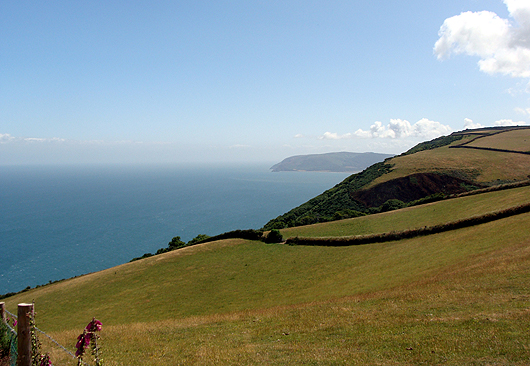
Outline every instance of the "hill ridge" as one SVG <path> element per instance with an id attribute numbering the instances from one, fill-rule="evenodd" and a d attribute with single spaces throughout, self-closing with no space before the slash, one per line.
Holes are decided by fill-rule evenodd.
<path id="1" fill-rule="evenodd" d="M 269 221 L 263 228 L 267 230 L 298 226 L 374 213 L 384 210 L 399 208 L 411 204 L 418 200 L 440 199 L 442 197 L 506 183 L 528 180 L 530 171 L 530 126 L 525 126 L 480 129 L 460 131 L 428 141 L 419 144 L 400 155 L 385 160 L 349 177 L 329 190 L 301 205 Z M 470 144 L 482 138 L 480 146 L 470 146 Z M 467 147 L 467 149 L 453 149 L 458 146 Z M 508 145 L 515 144 L 515 148 Z"/>
<path id="2" fill-rule="evenodd" d="M 310 171 L 333 172 L 358 172 L 393 155 L 370 152 L 364 153 L 343 152 L 334 152 L 319 154 L 296 155 L 289 157 L 274 165 L 270 168 L 273 172 L 292 171 Z"/>

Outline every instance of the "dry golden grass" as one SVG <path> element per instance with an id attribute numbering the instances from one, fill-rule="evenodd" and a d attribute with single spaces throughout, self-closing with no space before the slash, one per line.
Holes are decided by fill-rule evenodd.
<path id="1" fill-rule="evenodd" d="M 60 324 L 51 335 L 73 351 L 76 336 L 94 314 L 104 322 L 102 345 L 107 365 L 252 365 L 256 364 L 277 365 L 307 364 L 312 365 L 411 365 L 415 364 L 444 365 L 526 365 L 530 357 L 530 241 L 527 231 L 530 213 L 470 228 L 426 237 L 390 243 L 344 248 L 316 248 L 267 245 L 242 241 L 230 241 L 197 247 L 193 256 L 190 250 L 172 254 L 156 261 L 152 258 L 121 267 L 132 275 L 112 285 L 112 271 L 92 282 L 70 283 L 70 289 L 77 297 L 66 298 L 59 292 L 40 296 L 37 289 L 9 301 L 8 308 L 12 308 L 17 301 L 36 297 L 37 321 L 45 331 L 54 327 L 52 321 Z M 110 292 L 122 291 L 135 296 L 115 297 L 110 311 L 105 310 L 105 295 L 94 292 L 100 281 L 107 285 Z M 177 288 L 191 287 L 185 298 L 167 288 L 164 283 L 170 274 L 178 277 Z M 145 290 L 157 280 L 161 284 L 156 290 L 161 298 L 146 296 Z M 203 303 L 207 305 L 195 315 L 178 310 Z M 55 364 L 68 365 L 68 356 L 54 350 Z M 88 307 L 86 314 L 76 313 L 75 306 Z M 245 263 L 251 265 L 252 271 L 242 271 Z M 151 306 L 145 300 L 163 301 Z M 76 330 L 70 325 L 80 323 Z M 204 281 L 214 281 L 203 287 Z"/>
<path id="2" fill-rule="evenodd" d="M 475 254 L 406 283 L 381 290 L 324 301 L 231 313 L 175 319 L 162 322 L 140 323 L 107 327 L 103 334 L 107 365 L 252 365 L 256 364 L 273 365 L 420 365 L 527 365 L 530 358 L 530 240 L 501 247 L 491 251 Z M 75 334 L 71 332 L 56 333 L 61 340 L 71 339 Z"/>
<path id="3" fill-rule="evenodd" d="M 509 131 L 484 137 L 476 140 L 468 144 L 468 146 L 502 149 L 526 152 L 530 152 L 530 129 L 523 129 L 521 130 L 517 130 Z"/>
<path id="4" fill-rule="evenodd" d="M 450 149 L 448 145 L 437 149 L 423 151 L 410 155 L 396 157 L 387 162 L 395 165 L 391 172 L 378 178 L 367 187 L 371 187 L 383 182 L 402 177 L 415 173 L 432 172 L 449 173 L 481 184 L 496 183 L 500 181 L 516 181 L 528 179 L 528 175 L 530 171 L 530 155 L 515 154 L 482 150 L 460 149 Z M 455 143 L 462 143 L 461 140 Z"/>
<path id="5" fill-rule="evenodd" d="M 437 225 L 448 222 L 455 221 L 490 212 L 498 211 L 524 204 L 530 203 L 530 186 L 506 190 L 486 193 L 477 195 L 457 198 L 383 213 L 342 220 L 297 227 L 282 229 L 281 232 L 285 239 L 298 236 L 311 237 L 348 236 L 381 233 L 392 231 L 401 231 Z"/>

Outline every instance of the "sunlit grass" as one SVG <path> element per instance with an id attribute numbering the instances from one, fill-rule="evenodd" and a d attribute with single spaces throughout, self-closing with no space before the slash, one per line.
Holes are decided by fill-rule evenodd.
<path id="1" fill-rule="evenodd" d="M 527 365 L 530 358 L 530 241 L 517 241 L 512 237 L 495 249 L 462 256 L 459 260 L 446 264 L 400 284 L 365 293 L 309 303 L 219 314 L 199 316 L 155 322 L 110 326 L 103 330 L 107 365 L 182 365 L 241 364 L 290 365 L 294 364 L 385 365 L 437 364 L 448 365 Z M 487 228 L 485 232 L 513 228 L 514 222 Z M 469 232 L 452 236 L 455 240 L 468 238 Z M 72 332 L 56 333 L 59 338 L 72 337 Z M 478 243 L 471 241 L 465 243 L 474 248 Z"/>
<path id="2" fill-rule="evenodd" d="M 394 164 L 393 171 L 380 177 L 369 184 L 369 188 L 377 184 L 416 173 L 429 172 L 437 172 L 453 174 L 456 172 L 458 176 L 481 183 L 489 183 L 499 181 L 524 180 L 528 178 L 528 172 L 530 168 L 530 155 L 517 154 L 482 150 L 460 149 L 451 149 L 450 146 L 465 143 L 469 138 L 454 142 L 450 145 L 431 150 L 421 151 L 411 155 L 401 156 L 390 159 L 387 163 Z M 500 145 L 504 148 L 509 149 L 509 146 Z"/>
<path id="3" fill-rule="evenodd" d="M 510 150 L 526 152 L 530 151 L 530 129 L 520 129 L 522 130 L 517 130 L 505 132 L 502 133 L 484 137 L 476 140 L 470 143 L 469 146 L 482 147 L 500 149 L 506 149 Z"/>
<path id="4" fill-rule="evenodd" d="M 529 214 L 522 214 L 473 227 L 396 242 L 347 247 L 306 247 L 237 240 L 225 240 L 182 249 L 36 289 L 6 299 L 8 311 L 16 312 L 16 303 L 35 301 L 38 326 L 74 352 L 76 337 L 94 316 L 103 322 L 102 343 L 106 365 L 256 365 L 378 365 L 440 364 L 444 365 L 527 365 L 530 358 L 530 259 Z M 332 224 L 361 226 L 365 219 L 367 230 L 396 230 L 402 225 L 427 225 L 513 206 L 530 201 L 529 186 L 467 197 Z M 41 336 L 44 351 L 50 351 L 55 365 L 76 365 L 75 360 Z M 339 229 L 321 225 L 303 228 L 303 236 Z"/>
<path id="5" fill-rule="evenodd" d="M 455 221 L 489 212 L 497 211 L 523 204 L 530 203 L 530 187 L 519 188 L 487 193 L 448 200 L 379 214 L 306 226 L 296 227 L 281 230 L 282 235 L 286 238 L 300 236 L 307 237 L 340 236 L 361 235 L 413 229 Z"/>

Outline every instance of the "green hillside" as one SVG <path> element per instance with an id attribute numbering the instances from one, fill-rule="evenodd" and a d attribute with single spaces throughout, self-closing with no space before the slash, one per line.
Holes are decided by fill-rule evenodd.
<path id="1" fill-rule="evenodd" d="M 102 343 L 105 365 L 413 365 L 528 365 L 530 361 L 530 213 L 518 213 L 501 219 L 430 235 L 381 243 L 335 247 L 274 244 L 242 239 L 226 239 L 190 246 L 27 291 L 5 299 L 8 311 L 16 313 L 16 303 L 35 301 L 38 326 L 74 353 L 77 335 L 94 316 L 103 322 Z M 348 219 L 282 229 L 283 238 L 302 237 L 324 238 L 396 232 L 433 226 L 493 213 L 530 203 L 530 186 L 525 182 L 530 171 L 526 146 L 527 129 L 486 129 L 459 133 L 419 145 L 407 153 L 374 166 L 349 179 L 311 202 L 331 206 L 329 199 L 338 194 L 365 200 L 393 182 L 402 190 L 415 185 L 440 183 L 445 180 L 416 174 L 428 173 L 466 181 L 455 184 L 466 192 L 445 199 L 389 211 Z M 43 350 L 50 352 L 54 365 L 77 365 L 76 361 L 42 335 Z M 346 190 L 355 186 L 356 196 Z M 508 140 L 514 150 L 505 149 Z M 403 184 L 403 177 L 412 185 Z"/>
<path id="2" fill-rule="evenodd" d="M 486 224 L 425 237 L 387 243 L 338 248 L 292 246 L 241 240 L 224 240 L 185 248 L 29 291 L 5 300 L 13 313 L 18 302 L 36 301 L 38 326 L 73 350 L 76 335 L 94 315 L 104 323 L 103 344 L 107 365 L 228 364 L 396 364 L 499 364 L 524 365 L 530 358 L 529 340 L 530 240 L 527 231 L 530 214 L 522 214 Z M 395 230 L 399 228 L 436 223 L 451 211 L 454 218 L 498 210 L 528 201 L 529 187 L 513 189 L 459 198 L 340 222 L 347 234 Z M 299 235 L 323 235 L 333 223 L 296 228 Z M 76 364 L 51 344 L 44 342 L 61 365 Z"/>
<path id="3" fill-rule="evenodd" d="M 267 230 L 298 226 L 346 218 L 403 207 L 412 202 L 449 195 L 501 184 L 528 180 L 530 171 L 530 143 L 528 127 L 511 127 L 463 131 L 420 144 L 399 156 L 393 157 L 372 166 L 360 173 L 352 175 L 339 184 L 307 202 L 270 221 L 263 227 Z"/>

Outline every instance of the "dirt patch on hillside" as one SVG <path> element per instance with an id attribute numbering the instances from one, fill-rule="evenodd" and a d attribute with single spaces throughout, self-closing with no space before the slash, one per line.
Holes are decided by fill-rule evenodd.
<path id="1" fill-rule="evenodd" d="M 390 199 L 397 199 L 407 203 L 416 200 L 438 193 L 453 194 L 466 192 L 471 187 L 481 188 L 477 184 L 463 179 L 447 175 L 434 173 L 417 173 L 405 177 L 399 178 L 379 184 L 369 189 L 354 192 L 350 195 L 352 199 L 368 207 L 378 207 Z"/>

